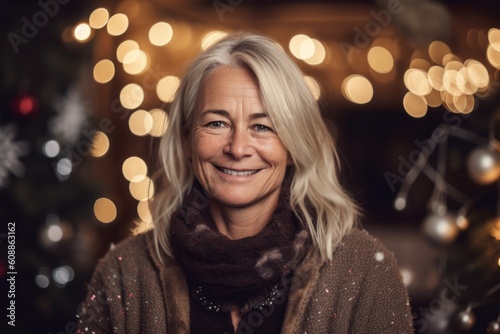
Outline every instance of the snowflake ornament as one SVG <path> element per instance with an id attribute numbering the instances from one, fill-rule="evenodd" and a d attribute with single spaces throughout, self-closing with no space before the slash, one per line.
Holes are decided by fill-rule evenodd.
<path id="1" fill-rule="evenodd" d="M 78 141 L 82 129 L 87 123 L 87 117 L 86 106 L 82 98 L 81 90 L 77 87 L 73 87 L 68 92 L 67 96 L 63 96 L 56 100 L 54 107 L 58 113 L 49 123 L 49 129 L 50 133 L 61 141 L 69 145 L 74 145 Z"/>
<path id="2" fill-rule="evenodd" d="M 0 188 L 6 187 L 8 184 L 8 180 L 9 172 L 19 177 L 23 175 L 25 169 L 23 164 L 19 160 L 20 156 L 25 156 L 28 152 L 28 144 L 25 142 L 13 142 L 16 134 L 16 128 L 13 123 L 0 128 Z"/>

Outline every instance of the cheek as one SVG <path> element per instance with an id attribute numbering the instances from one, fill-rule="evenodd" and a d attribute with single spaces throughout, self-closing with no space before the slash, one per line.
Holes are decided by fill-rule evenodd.
<path id="1" fill-rule="evenodd" d="M 201 160 L 205 160 L 216 155 L 221 151 L 220 144 L 220 140 L 218 140 L 217 136 L 205 136 L 201 135 L 196 138 L 193 142 L 192 153 L 192 157 Z"/>

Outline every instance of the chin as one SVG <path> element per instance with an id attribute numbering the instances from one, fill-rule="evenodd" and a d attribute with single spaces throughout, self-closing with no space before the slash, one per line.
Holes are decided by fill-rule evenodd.
<path id="1" fill-rule="evenodd" d="M 223 198 L 215 196 L 213 199 L 221 205 L 229 207 L 240 208 L 248 206 L 254 203 L 254 200 L 247 198 L 240 198 L 236 196 L 231 196 L 230 194 L 226 194 Z"/>

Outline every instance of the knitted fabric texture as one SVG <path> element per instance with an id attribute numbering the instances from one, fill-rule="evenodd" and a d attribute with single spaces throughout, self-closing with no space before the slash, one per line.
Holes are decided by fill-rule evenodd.
<path id="1" fill-rule="evenodd" d="M 295 271 L 286 304 L 286 311 L 282 325 L 281 334 L 315 333 L 320 334 L 332 333 L 407 334 L 413 333 L 411 312 L 406 291 L 393 254 L 365 231 L 355 229 L 342 240 L 331 261 L 322 260 L 311 244 L 306 255 Z M 113 333 L 128 334 L 149 333 L 190 334 L 190 322 L 198 319 L 190 319 L 189 296 L 185 274 L 176 260 L 164 254 L 161 262 L 157 255 L 153 235 L 151 231 L 120 243 L 100 261 L 89 284 L 87 296 L 78 309 L 78 333 Z M 254 310 L 252 320 L 246 324 L 250 327 L 248 333 L 259 324 L 258 310 Z"/>
<path id="2" fill-rule="evenodd" d="M 256 235 L 236 240 L 232 240 L 217 231 L 208 209 L 208 204 L 201 208 L 199 203 L 205 203 L 201 186 L 196 185 L 184 201 L 182 207 L 173 216 L 171 224 L 171 239 L 175 256 L 184 268 L 191 287 L 200 286 L 211 301 L 221 306 L 221 311 L 228 311 L 237 307 L 246 313 L 269 295 L 277 283 L 281 291 L 286 291 L 284 280 L 302 258 L 310 240 L 308 234 L 289 206 L 289 187 L 287 182 L 283 187 L 277 208 L 265 228 Z"/>

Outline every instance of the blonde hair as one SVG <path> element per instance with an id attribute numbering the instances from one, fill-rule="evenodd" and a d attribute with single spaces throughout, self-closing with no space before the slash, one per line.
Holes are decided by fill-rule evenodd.
<path id="1" fill-rule="evenodd" d="M 186 130 L 191 126 L 198 96 L 203 79 L 214 69 L 220 66 L 225 66 L 245 68 L 254 75 L 258 83 L 263 102 L 269 117 L 278 135 L 289 152 L 294 166 L 294 172 L 292 176 L 290 206 L 308 229 L 316 248 L 324 259 L 332 259 L 332 253 L 344 235 L 351 230 L 357 218 L 358 209 L 339 183 L 337 173 L 339 162 L 333 141 L 320 114 L 319 108 L 298 67 L 273 40 L 263 36 L 252 34 L 239 34 L 226 37 L 197 56 L 188 68 L 168 112 L 168 128 L 160 143 L 159 150 L 161 191 L 155 195 L 150 204 L 154 228 L 154 237 L 157 251 L 160 256 L 161 250 L 173 257 L 170 241 L 170 220 L 173 213 L 182 206 L 184 195 L 189 192 L 194 180 L 194 175 L 189 161 L 184 154 L 183 145 Z"/>

